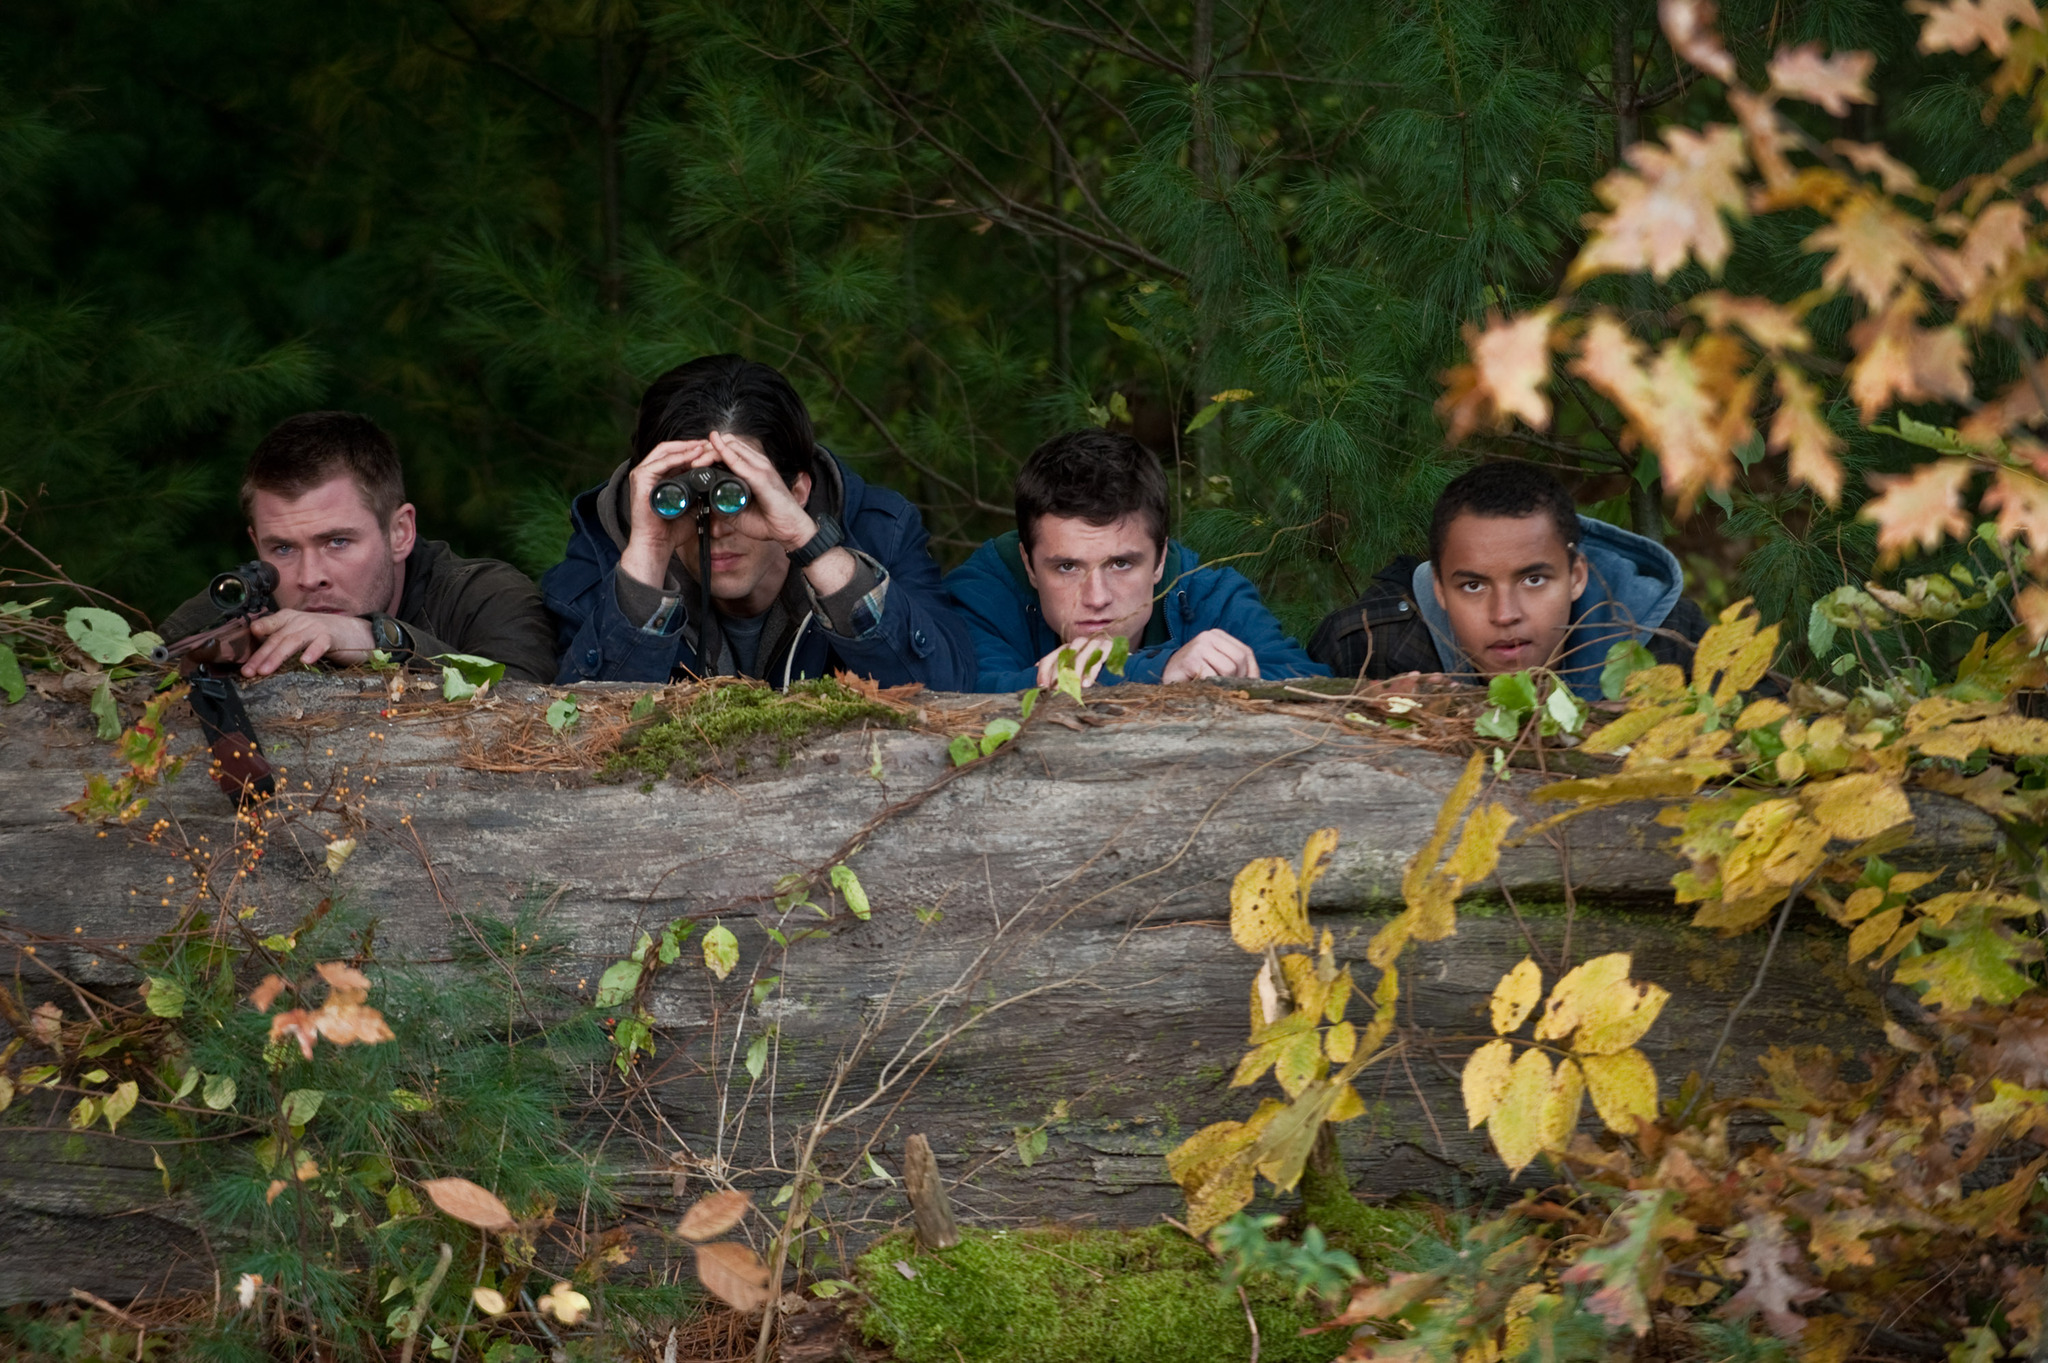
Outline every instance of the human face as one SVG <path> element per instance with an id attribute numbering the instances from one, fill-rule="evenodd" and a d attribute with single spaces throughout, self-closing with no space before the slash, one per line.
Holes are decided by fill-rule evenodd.
<path id="1" fill-rule="evenodd" d="M 709 514 L 711 536 L 710 593 L 723 614 L 747 619 L 766 611 L 781 592 L 790 570 L 786 547 L 770 536 L 771 530 L 761 511 L 761 493 L 756 489 L 754 503 L 738 515 Z M 699 568 L 699 541 L 695 517 L 686 516 L 679 523 L 676 552 L 693 579 L 703 580 Z M 807 503 L 812 486 L 811 476 L 800 473 L 789 485 L 789 494 L 799 508 Z M 749 436 L 725 437 L 744 445 L 766 460 L 761 444 Z"/>
<path id="2" fill-rule="evenodd" d="M 1037 591 L 1043 616 L 1064 644 L 1092 636 L 1139 637 L 1151 614 L 1153 589 L 1163 573 L 1164 558 L 1142 515 L 1132 513 L 1100 527 L 1078 518 L 1043 516 L 1036 522 L 1033 547 L 1023 555 L 1027 576 Z"/>
<path id="3" fill-rule="evenodd" d="M 1451 618 L 1458 645 L 1483 674 L 1492 675 L 1551 665 L 1557 661 L 1570 627 L 1572 605 L 1586 588 L 1586 560 L 1566 544 L 1550 516 L 1492 517 L 1467 514 L 1456 517 L 1447 529 L 1435 577 L 1436 598 Z"/>
<path id="4" fill-rule="evenodd" d="M 294 499 L 260 490 L 253 497 L 250 532 L 260 558 L 277 568 L 279 584 L 275 594 L 281 609 L 360 616 L 397 610 L 402 589 L 402 565 L 416 543 L 415 508 L 408 503 L 395 510 L 388 525 L 381 525 L 354 477 L 343 472 Z"/>

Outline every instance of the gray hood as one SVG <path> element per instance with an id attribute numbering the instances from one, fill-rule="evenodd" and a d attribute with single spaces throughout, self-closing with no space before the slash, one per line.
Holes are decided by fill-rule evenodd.
<path id="1" fill-rule="evenodd" d="M 1651 631 L 1662 625 L 1683 593 L 1683 571 L 1677 559 L 1662 543 L 1581 514 L 1580 549 L 1589 564 L 1588 588 L 1574 604 L 1572 626 L 1559 672 L 1577 695 L 1586 700 L 1600 699 L 1600 675 L 1610 646 L 1629 637 L 1646 644 Z M 1479 671 L 1458 647 L 1448 614 L 1437 600 L 1432 566 L 1426 559 L 1414 571 L 1411 592 L 1430 631 L 1445 672 L 1469 674 Z"/>

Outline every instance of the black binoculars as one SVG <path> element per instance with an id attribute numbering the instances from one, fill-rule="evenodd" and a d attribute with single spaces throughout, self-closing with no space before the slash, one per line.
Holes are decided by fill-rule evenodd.
<path id="1" fill-rule="evenodd" d="M 261 560 L 252 560 L 213 578 L 208 587 L 209 598 L 215 608 L 225 614 L 257 614 L 266 612 L 274 606 L 273 594 L 279 583 L 279 574 L 273 565 Z"/>
<path id="2" fill-rule="evenodd" d="M 721 465 L 687 469 L 658 483 L 650 493 L 650 503 L 654 511 L 664 519 L 673 520 L 687 514 L 708 509 L 726 515 L 738 514 L 751 503 L 751 492 L 747 484 Z"/>

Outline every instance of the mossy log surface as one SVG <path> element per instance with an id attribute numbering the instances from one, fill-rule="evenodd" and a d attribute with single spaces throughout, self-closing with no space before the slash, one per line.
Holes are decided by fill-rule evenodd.
<path id="1" fill-rule="evenodd" d="M 1051 701 L 1011 748 L 884 818 L 950 771 L 944 720 L 1016 713 L 1008 700 L 922 697 L 924 725 L 812 733 L 751 767 L 685 780 L 607 784 L 575 772 L 477 771 L 477 757 L 517 730 L 529 736 L 551 692 L 515 685 L 473 707 L 410 697 L 394 706 L 375 677 L 295 675 L 249 688 L 250 712 L 294 791 L 349 786 L 361 816 L 306 817 L 274 836 L 249 894 L 259 932 L 284 931 L 326 895 L 375 916 L 379 961 L 442 962 L 463 914 L 503 915 L 538 893 L 575 946 L 551 1009 L 587 1003 L 604 968 L 672 917 L 719 918 L 740 936 L 740 970 L 721 986 L 700 964 L 695 940 L 645 995 L 659 1028 L 647 1095 L 663 1119 L 630 1123 L 695 1170 L 718 1160 L 767 1194 L 787 1181 L 792 1139 L 865 1025 L 882 1035 L 853 1065 L 841 1095 L 864 1096 L 904 1038 L 983 1018 L 820 1147 L 827 1168 L 845 1169 L 869 1141 L 888 1169 L 911 1132 L 929 1136 L 963 1224 L 1017 1224 L 1049 1218 L 1138 1225 L 1179 1207 L 1160 1155 L 1202 1124 L 1248 1113 L 1260 1091 L 1227 1086 L 1245 1039 L 1252 963 L 1227 935 L 1228 884 L 1251 857 L 1297 854 L 1312 829 L 1337 826 L 1344 840 L 1311 905 L 1351 959 L 1397 903 L 1401 867 L 1427 836 L 1459 758 L 1353 732 L 1314 706 L 1232 699 L 1204 686 L 1105 692 L 1101 726 L 1062 727 L 1072 702 Z M 1599 811 L 1503 855 L 1498 885 L 1464 903 L 1455 937 L 1413 949 L 1403 968 L 1408 1022 L 1439 1038 L 1366 1075 L 1369 1115 L 1342 1127 L 1341 1149 L 1361 1194 L 1487 1196 L 1503 1172 L 1463 1119 L 1455 1078 L 1497 978 L 1530 950 L 1523 925 L 1551 958 L 1622 950 L 1675 997 L 1644 1044 L 1668 1087 L 1708 1056 L 1731 1002 L 1748 989 L 1766 934 L 1724 940 L 1687 927 L 1666 886 L 1675 865 L 1647 806 Z M 71 985 L 132 1004 L 135 952 L 170 923 L 185 866 L 141 836 L 160 815 L 191 839 L 232 837 L 232 807 L 194 762 L 131 828 L 81 827 L 59 808 L 114 762 L 83 707 L 32 697 L 0 714 L 0 919 L 12 976 L 30 995 L 77 1009 Z M 0 1135 L 0 1301 L 211 1283 L 214 1266 L 188 1206 L 163 1196 L 145 1148 L 105 1138 L 24 1132 L 37 1105 L 17 1102 Z M 1765 1045 L 1820 1042 L 1853 1047 L 1877 1036 L 1886 1005 L 1831 928 L 1801 913 L 1719 1069 L 1722 1084 L 1751 1082 Z M 867 922 L 839 911 L 817 936 L 776 953 L 761 930 L 777 876 L 819 869 L 866 829 L 850 860 L 874 906 Z M 1899 861 L 1965 870 L 1989 857 L 1996 829 L 1967 805 L 1927 796 Z M 873 1178 L 832 1193 L 826 1206 L 856 1244 L 908 1216 L 898 1186 Z M 776 1028 L 772 1111 L 736 1060 L 767 1024 Z M 655 1220 L 679 1208 L 668 1173 L 645 1172 L 629 1195 Z M 327 871 L 323 838 L 348 832 L 360 845 L 338 875 Z M 1539 774 L 1519 771 L 1506 790 L 1528 824 Z M 744 986 L 758 966 L 782 987 L 754 1009 Z M 1027 1167 L 1017 1133 L 1043 1129 Z"/>

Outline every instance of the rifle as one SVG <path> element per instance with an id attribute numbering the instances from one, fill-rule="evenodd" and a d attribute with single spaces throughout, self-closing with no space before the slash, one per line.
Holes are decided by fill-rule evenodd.
<path id="1" fill-rule="evenodd" d="M 212 628 L 151 649 L 151 662 L 176 665 L 190 685 L 189 700 L 214 758 L 212 775 L 221 789 L 239 804 L 275 793 L 274 771 L 264 755 L 234 679 L 241 665 L 255 650 L 249 622 L 276 610 L 277 569 L 258 559 L 216 576 L 207 589 L 211 603 L 227 617 Z"/>

